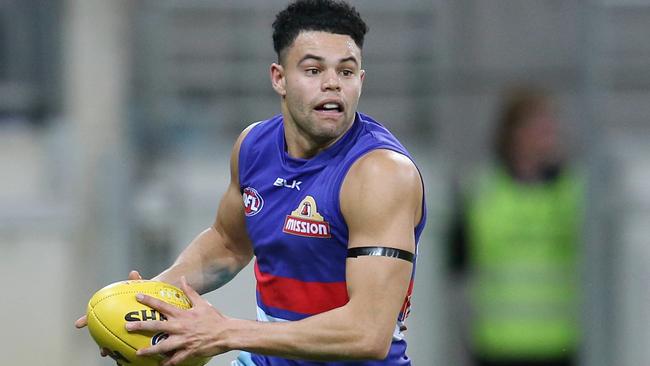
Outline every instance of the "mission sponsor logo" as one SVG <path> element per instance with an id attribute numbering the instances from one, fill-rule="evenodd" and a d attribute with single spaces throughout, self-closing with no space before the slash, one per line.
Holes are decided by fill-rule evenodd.
<path id="1" fill-rule="evenodd" d="M 291 212 L 291 214 L 287 216 L 284 223 L 283 232 L 290 234 L 307 237 L 324 238 L 331 238 L 329 223 L 318 213 L 316 202 L 312 196 L 306 196 L 300 203 L 297 209 Z"/>
<path id="2" fill-rule="evenodd" d="M 245 215 L 249 217 L 254 216 L 262 210 L 264 203 L 262 196 L 252 187 L 248 187 L 243 190 L 242 196 L 245 210 Z"/>

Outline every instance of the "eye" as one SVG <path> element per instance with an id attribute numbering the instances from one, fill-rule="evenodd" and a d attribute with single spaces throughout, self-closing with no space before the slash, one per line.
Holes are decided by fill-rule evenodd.
<path id="1" fill-rule="evenodd" d="M 347 70 L 342 70 L 341 74 L 346 77 L 349 77 L 354 75 L 354 72 L 351 70 L 349 70 L 345 69 Z"/>
<path id="2" fill-rule="evenodd" d="M 305 71 L 307 75 L 318 75 L 320 72 L 320 70 L 316 68 L 309 68 L 305 70 Z"/>

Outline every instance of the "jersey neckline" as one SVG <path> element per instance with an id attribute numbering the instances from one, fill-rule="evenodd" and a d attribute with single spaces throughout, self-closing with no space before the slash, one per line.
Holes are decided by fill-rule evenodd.
<path id="1" fill-rule="evenodd" d="M 290 157 L 286 149 L 286 144 L 284 126 L 284 119 L 282 115 L 278 115 L 280 124 L 279 128 L 277 128 L 276 145 L 284 167 L 291 170 L 301 169 L 313 169 L 321 167 L 329 163 L 330 160 L 345 148 L 350 146 L 349 143 L 357 137 L 361 127 L 361 118 L 358 112 L 356 112 L 354 121 L 351 127 L 345 133 L 342 137 L 331 146 L 320 152 L 313 157 L 306 159 Z"/>

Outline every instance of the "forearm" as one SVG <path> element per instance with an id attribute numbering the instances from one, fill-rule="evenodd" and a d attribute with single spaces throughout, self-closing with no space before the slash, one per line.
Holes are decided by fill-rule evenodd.
<path id="1" fill-rule="evenodd" d="M 344 306 L 337 308 L 297 321 L 265 323 L 236 320 L 229 320 L 221 327 L 214 325 L 216 344 L 217 348 L 229 350 L 241 349 L 257 353 L 290 358 L 323 361 L 385 359 L 389 351 L 399 312 L 404 303 L 413 266 L 407 261 L 390 258 L 365 257 L 348 260 L 346 266 L 346 278 L 349 300 Z"/>
<path id="2" fill-rule="evenodd" d="M 385 358 L 390 347 L 394 326 L 375 318 L 370 314 L 364 317 L 363 312 L 355 311 L 351 306 L 347 305 L 300 321 L 267 323 L 233 319 L 226 325 L 221 343 L 228 349 L 239 349 L 257 353 L 295 359 L 305 359 L 319 361 L 327 361 L 381 359 Z"/>
<path id="3" fill-rule="evenodd" d="M 389 351 L 399 312 L 404 303 L 412 270 L 411 262 L 390 258 L 365 257 L 348 260 L 346 266 L 346 278 L 349 300 L 345 305 L 298 321 L 265 323 L 230 320 L 225 322 L 222 334 L 218 325 L 212 328 L 217 329 L 214 335 L 218 348 L 230 350 L 241 349 L 257 353 L 289 358 L 325 361 L 384 359 Z"/>
<path id="4" fill-rule="evenodd" d="M 200 293 L 206 293 L 222 286 L 231 280 L 249 262 L 251 257 L 248 253 L 239 253 L 229 248 L 223 235 L 212 227 L 210 227 L 199 234 L 179 256 L 175 262 L 167 269 L 153 279 L 179 286 L 181 276 L 185 276 L 192 287 Z"/>

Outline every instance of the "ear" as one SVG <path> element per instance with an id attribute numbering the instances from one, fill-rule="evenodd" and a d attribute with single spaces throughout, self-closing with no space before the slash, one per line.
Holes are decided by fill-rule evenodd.
<path id="1" fill-rule="evenodd" d="M 281 96 L 284 97 L 286 94 L 286 79 L 283 66 L 276 63 L 272 63 L 270 67 L 270 76 L 273 89 Z"/>
<path id="2" fill-rule="evenodd" d="M 365 70 L 361 69 L 360 72 L 360 76 L 361 86 L 359 92 L 361 94 L 362 89 L 366 74 Z"/>

